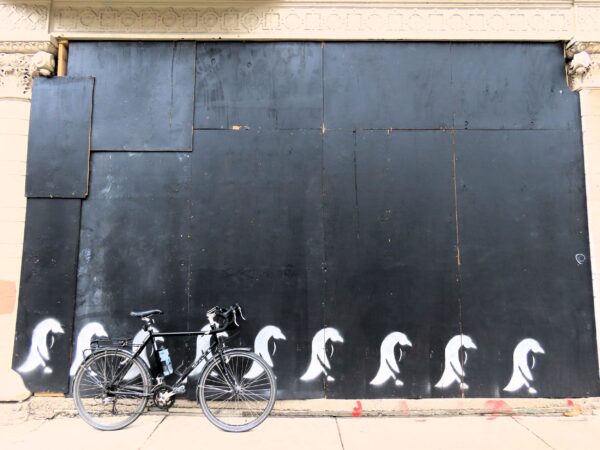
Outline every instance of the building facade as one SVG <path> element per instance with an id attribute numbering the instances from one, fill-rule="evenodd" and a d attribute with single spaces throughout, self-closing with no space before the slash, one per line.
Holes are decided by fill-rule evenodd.
<path id="1" fill-rule="evenodd" d="M 593 2 L 369 2 L 115 2 L 111 4 L 36 1 L 0 3 L 0 127 L 3 180 L 0 263 L 3 399 L 21 399 L 33 392 L 69 393 L 69 379 L 93 337 L 135 335 L 140 325 L 127 315 L 131 309 L 163 308 L 167 314 L 155 325 L 162 330 L 202 328 L 204 311 L 215 304 L 242 303 L 250 318 L 233 344 L 253 347 L 273 366 L 283 399 L 510 397 L 586 397 L 600 394 L 596 311 L 599 205 L 600 73 L 600 5 Z M 194 340 L 170 344 L 176 365 L 194 355 L 203 344 Z"/>

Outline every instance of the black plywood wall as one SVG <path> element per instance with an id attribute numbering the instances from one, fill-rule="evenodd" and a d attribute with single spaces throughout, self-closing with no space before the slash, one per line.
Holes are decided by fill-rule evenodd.
<path id="1" fill-rule="evenodd" d="M 279 398 L 561 397 L 599 395 L 598 373 L 578 96 L 565 86 L 562 46 L 555 44 L 345 43 L 71 43 L 69 75 L 95 78 L 89 194 L 81 203 L 81 222 L 52 236 L 55 243 L 79 243 L 77 283 L 65 287 L 74 310 L 55 313 L 62 327 L 71 330 L 53 373 L 22 374 L 32 390 L 68 390 L 68 381 L 92 336 L 135 336 L 142 324 L 128 316 L 130 310 L 159 307 L 167 312 L 155 324 L 159 330 L 197 330 L 206 324 L 204 312 L 214 305 L 243 304 L 249 317 L 230 344 L 252 347 L 272 364 L 278 380 Z M 44 284 L 57 276 L 42 271 L 37 279 L 23 277 L 14 367 L 20 366 L 29 350 L 33 326 L 44 319 Z M 41 242 L 35 224 L 52 212 L 28 205 L 26 251 L 57 252 Z M 176 366 L 196 356 L 196 339 L 166 340 Z M 72 256 L 57 263 L 65 273 L 74 269 Z M 24 275 L 35 268 L 30 257 L 24 259 Z"/>

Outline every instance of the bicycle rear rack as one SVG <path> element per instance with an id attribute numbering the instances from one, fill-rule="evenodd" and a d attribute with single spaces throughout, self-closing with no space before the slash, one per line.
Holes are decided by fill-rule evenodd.
<path id="1" fill-rule="evenodd" d="M 128 348 L 132 347 L 132 340 L 128 338 L 99 338 L 91 341 L 90 346 L 90 351 L 95 351 L 107 349 L 112 348 Z"/>

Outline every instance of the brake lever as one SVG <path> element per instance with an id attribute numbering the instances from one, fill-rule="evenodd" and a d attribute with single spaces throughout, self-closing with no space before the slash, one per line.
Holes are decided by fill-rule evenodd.
<path id="1" fill-rule="evenodd" d="M 234 320 L 235 325 L 239 327 L 239 325 L 237 321 L 236 309 L 234 309 L 233 312 L 234 317 L 233 322 Z"/>

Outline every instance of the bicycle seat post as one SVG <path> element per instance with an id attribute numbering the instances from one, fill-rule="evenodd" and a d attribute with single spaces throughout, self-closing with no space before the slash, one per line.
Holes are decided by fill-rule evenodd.
<path id="1" fill-rule="evenodd" d="M 143 317 L 142 320 L 144 322 L 143 329 L 144 331 L 148 331 L 148 330 L 153 322 L 152 318 L 150 317 Z"/>

